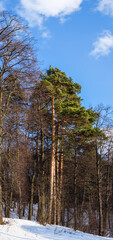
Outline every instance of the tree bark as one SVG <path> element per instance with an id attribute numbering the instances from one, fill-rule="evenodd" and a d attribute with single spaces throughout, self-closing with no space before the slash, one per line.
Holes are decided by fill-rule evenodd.
<path id="1" fill-rule="evenodd" d="M 52 139 L 51 156 L 51 170 L 50 187 L 50 203 L 49 220 L 50 225 L 51 223 L 56 224 L 56 172 L 55 165 L 56 167 L 55 160 L 55 110 L 54 101 L 54 97 L 52 97 Z"/>
<path id="2" fill-rule="evenodd" d="M 20 182 L 17 184 L 19 184 L 18 188 L 19 186 L 19 207 L 18 211 L 19 215 L 19 219 L 22 219 L 22 194 L 21 189 Z"/>
<path id="3" fill-rule="evenodd" d="M 1 225 L 3 221 L 2 210 L 2 98 L 1 85 L 0 88 L 0 223 Z"/>
<path id="4" fill-rule="evenodd" d="M 101 156 L 99 156 L 98 152 L 98 148 L 97 143 L 96 141 L 96 158 L 97 174 L 97 179 L 98 191 L 98 195 L 99 207 L 98 205 L 99 213 L 99 235 L 102 236 L 103 236 L 103 218 L 102 203 L 102 180 L 101 165 Z"/>
<path id="5" fill-rule="evenodd" d="M 33 142 L 32 140 L 32 145 L 33 155 L 33 173 L 31 183 L 31 188 L 30 197 L 29 212 L 28 219 L 31 220 L 32 219 L 33 211 L 33 205 L 34 191 L 34 183 L 35 179 L 36 167 L 36 158 L 34 158 L 34 151 Z M 33 129 L 32 131 L 32 138 L 33 140 Z"/>
<path id="6" fill-rule="evenodd" d="M 56 178 L 57 184 L 57 201 L 56 205 L 57 211 L 57 224 L 60 225 L 60 200 L 59 202 L 60 196 L 60 164 L 59 151 L 60 153 L 59 146 L 60 145 L 59 142 L 60 144 L 59 137 L 59 130 L 60 126 L 58 124 L 57 135 L 57 139 L 56 154 L 56 162 L 57 174 Z"/>
<path id="7" fill-rule="evenodd" d="M 61 218 L 62 225 L 64 225 L 64 208 L 62 200 L 62 196 L 63 184 L 63 164 L 64 158 L 63 143 L 63 128 L 62 130 L 62 134 L 61 147 L 61 151 L 60 166 L 60 191 L 59 202 L 59 206 Z"/>
<path id="8" fill-rule="evenodd" d="M 33 211 L 33 202 L 34 190 L 34 186 L 35 174 L 33 173 L 31 187 L 30 199 L 29 210 L 28 220 L 31 220 L 32 219 Z"/>
<path id="9" fill-rule="evenodd" d="M 40 138 L 39 135 L 40 135 L 39 131 L 39 127 L 37 125 L 37 160 L 38 164 L 37 169 L 37 174 L 38 188 L 38 202 L 37 217 L 37 221 L 41 222 L 40 221 L 41 211 L 41 167 L 40 158 L 40 154 L 39 139 Z"/>
<path id="10" fill-rule="evenodd" d="M 41 223 L 44 224 L 45 220 L 45 179 L 44 164 L 44 133 L 42 128 L 41 131 L 41 163 L 42 167 L 41 178 L 41 186 L 42 184 L 41 189 L 41 204 L 42 202 L 41 207 L 42 205 L 41 210 Z"/>
<path id="11" fill-rule="evenodd" d="M 107 174 L 106 189 L 106 197 L 105 210 L 104 225 L 104 236 L 106 234 L 108 223 L 108 217 L 109 203 L 107 202 L 109 202 L 110 188 L 110 167 L 109 169 L 110 165 L 110 157 L 109 156 L 110 152 L 108 148 L 108 161 L 107 170 Z"/>
<path id="12" fill-rule="evenodd" d="M 76 149 L 75 151 L 75 155 L 74 170 L 74 230 L 77 230 L 77 158 Z"/>

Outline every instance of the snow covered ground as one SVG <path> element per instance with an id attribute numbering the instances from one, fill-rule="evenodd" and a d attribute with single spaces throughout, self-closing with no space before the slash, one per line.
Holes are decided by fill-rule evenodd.
<path id="1" fill-rule="evenodd" d="M 34 221 L 23 220 L 17 219 L 11 219 L 13 218 L 8 219 L 4 218 L 4 220 L 6 223 L 6 225 L 0 225 L 0 240 L 111 240 L 109 239 L 113 240 L 113 238 L 104 238 L 97 236 L 93 236 L 95 235 L 88 234 L 78 231 L 75 232 L 75 231 L 69 228 L 52 225 L 49 225 L 43 226 Z"/>

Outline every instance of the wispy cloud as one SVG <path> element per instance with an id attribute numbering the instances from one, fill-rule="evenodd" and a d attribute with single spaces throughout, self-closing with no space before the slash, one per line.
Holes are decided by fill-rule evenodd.
<path id="1" fill-rule="evenodd" d="M 101 35 L 97 40 L 97 41 L 93 43 L 94 48 L 95 49 L 91 51 L 90 54 L 91 55 L 97 58 L 100 58 L 98 57 L 108 55 L 113 48 L 113 34 L 112 36 L 111 32 L 107 31 L 104 31 Z"/>
<path id="2" fill-rule="evenodd" d="M 21 16 L 24 16 L 29 23 L 30 25 L 34 26 L 38 25 L 41 29 L 42 28 L 44 20 L 45 20 L 50 17 L 56 17 L 60 19 L 61 19 L 62 22 L 63 17 L 68 16 L 75 11 L 79 10 L 80 8 L 80 6 L 83 1 L 84 0 L 31 0 L 21 0 L 21 6 L 18 10 L 19 14 L 21 14 Z"/>
<path id="3" fill-rule="evenodd" d="M 47 30 L 45 31 L 43 31 L 42 35 L 43 36 L 41 37 L 46 39 L 47 38 L 51 38 L 51 35 L 49 31 Z"/>
<path id="4" fill-rule="evenodd" d="M 99 1 L 98 5 L 96 9 L 101 12 L 105 14 L 105 15 L 109 15 L 113 16 L 113 0 L 99 0 Z"/>

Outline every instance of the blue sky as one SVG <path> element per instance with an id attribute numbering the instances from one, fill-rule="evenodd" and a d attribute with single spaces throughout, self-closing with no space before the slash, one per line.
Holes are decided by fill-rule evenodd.
<path id="1" fill-rule="evenodd" d="M 113 106 L 113 0 L 42 0 L 0 0 L 0 9 L 10 10 L 24 18 L 29 26 L 33 36 L 38 40 L 38 53 L 37 57 L 40 62 L 40 66 L 43 71 L 51 65 L 60 69 L 73 78 L 73 81 L 78 82 L 82 87 L 81 97 L 83 98 L 83 104 L 87 107 L 93 106 L 94 107 L 101 103 L 108 105 Z"/>

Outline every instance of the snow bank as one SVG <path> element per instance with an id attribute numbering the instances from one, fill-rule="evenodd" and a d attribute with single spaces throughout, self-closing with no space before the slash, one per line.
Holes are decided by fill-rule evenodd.
<path id="1" fill-rule="evenodd" d="M 8 219 L 4 218 L 6 225 L 0 225 L 0 240 L 71 240 L 111 240 L 109 239 L 113 240 L 113 238 L 104 238 L 97 236 L 93 236 L 95 235 L 88 234 L 78 231 L 75 232 L 75 231 L 69 228 L 52 225 L 49 225 L 43 226 L 38 223 L 34 221 L 23 220 L 17 219 Z"/>

